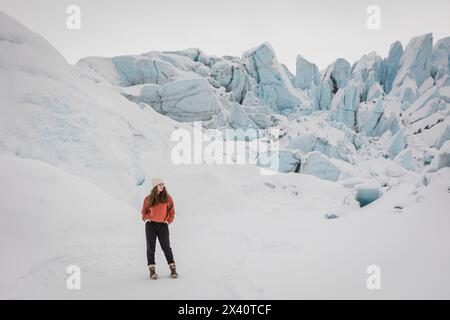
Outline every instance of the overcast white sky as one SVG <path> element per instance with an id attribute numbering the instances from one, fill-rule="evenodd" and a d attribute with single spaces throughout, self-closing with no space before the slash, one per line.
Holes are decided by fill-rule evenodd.
<path id="1" fill-rule="evenodd" d="M 387 54 L 390 44 L 397 39 L 405 45 L 411 37 L 433 31 L 435 41 L 450 34 L 450 0 L 409 1 L 405 0 L 349 0 L 345 1 L 317 0 L 310 1 L 292 0 L 145 0 L 0 0 L 0 9 L 18 20 L 32 30 L 41 34 L 57 48 L 71 64 L 86 56 L 111 56 L 123 54 L 135 54 L 156 50 L 176 50 L 196 46 L 208 54 L 241 56 L 242 52 L 265 41 L 272 45 L 280 62 L 285 63 L 294 74 L 297 53 L 317 64 L 321 70 L 338 57 L 343 57 L 352 63 L 365 53 L 376 51 L 383 56 Z M 66 26 L 67 15 L 66 10 L 71 3 L 81 7 L 81 30 L 68 30 Z M 369 5 L 378 5 L 381 10 L 381 30 L 369 30 L 366 26 L 368 15 L 366 10 Z"/>

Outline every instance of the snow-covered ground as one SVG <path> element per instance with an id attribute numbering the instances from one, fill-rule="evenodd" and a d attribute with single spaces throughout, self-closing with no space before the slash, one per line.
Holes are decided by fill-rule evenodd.
<path id="1" fill-rule="evenodd" d="M 450 221 L 447 208 L 450 168 L 445 168 L 433 176 L 429 185 L 418 188 L 411 183 L 392 188 L 379 200 L 362 209 L 342 211 L 342 203 L 347 191 L 341 185 L 321 180 L 313 176 L 292 173 L 281 176 L 261 176 L 256 169 L 233 167 L 212 168 L 195 167 L 171 171 L 168 185 L 173 193 L 177 208 L 176 222 L 170 228 L 172 244 L 180 275 L 176 281 L 168 277 L 169 271 L 160 248 L 156 249 L 159 281 L 150 281 L 147 277 L 143 226 L 140 221 L 138 210 L 105 194 L 95 186 L 40 161 L 2 157 L 0 169 L 2 197 L 1 251 L 2 256 L 1 298 L 126 298 L 149 299 L 245 298 L 249 299 L 344 298 L 449 298 L 450 257 L 448 228 Z M 82 269 L 81 290 L 69 290 L 66 286 L 66 268 L 74 263 Z M 381 267 L 382 290 L 367 290 L 367 268 L 370 264 Z M 338 219 L 324 219 L 326 213 L 338 213 Z"/>
<path id="2" fill-rule="evenodd" d="M 275 60 L 269 44 L 249 50 L 243 56 L 229 61 L 190 50 L 173 53 L 151 53 L 136 57 L 86 58 L 73 67 L 45 40 L 0 11 L 0 299 L 49 298 L 75 299 L 86 298 L 188 299 L 207 298 L 271 299 L 328 298 L 450 298 L 450 214 L 450 166 L 448 70 L 440 58 L 446 47 L 439 42 L 434 47 L 433 66 L 439 66 L 431 81 L 424 80 L 423 71 L 412 68 L 411 54 L 406 54 L 391 79 L 394 93 L 385 95 L 375 75 L 360 77 L 360 72 L 385 64 L 373 54 L 364 57 L 350 69 L 345 62 L 336 62 L 319 76 L 313 67 L 290 83 L 288 71 Z M 272 126 L 281 129 L 280 145 L 299 172 L 286 166 L 283 173 L 262 176 L 256 165 L 173 165 L 170 156 L 171 148 L 170 135 L 176 127 L 192 131 L 190 120 L 205 117 L 215 111 L 207 127 L 227 128 Z M 172 280 L 161 250 L 157 245 L 157 281 L 149 281 L 146 267 L 144 226 L 140 219 L 140 207 L 152 176 L 163 176 L 175 202 L 176 218 L 170 229 L 172 246 L 180 277 Z M 67 269 L 71 264 L 81 267 L 81 290 L 69 290 L 66 285 Z M 369 290 L 367 267 L 377 264 L 381 271 L 381 290 Z M 322 90 L 334 82 L 341 86 L 324 110 L 325 101 L 315 101 L 318 88 Z M 379 199 L 362 208 L 355 199 L 358 192 L 380 193 Z M 135 58 L 139 67 L 153 66 L 167 77 L 153 79 L 153 72 L 132 71 Z M 354 89 L 374 99 L 348 105 Z M 274 102 L 265 86 L 275 79 L 281 80 L 271 89 L 285 96 Z M 414 40 L 407 51 L 426 46 L 429 39 L 427 35 Z M 423 82 L 419 88 L 407 80 L 413 76 Z M 386 65 L 396 65 L 394 50 Z M 227 82 L 229 64 L 233 64 L 231 82 Z M 177 95 L 179 89 L 192 92 L 186 97 Z M 300 102 L 303 108 L 290 110 L 292 104 Z M 192 110 L 182 109 L 200 101 Z M 256 88 L 254 74 L 261 80 Z"/>

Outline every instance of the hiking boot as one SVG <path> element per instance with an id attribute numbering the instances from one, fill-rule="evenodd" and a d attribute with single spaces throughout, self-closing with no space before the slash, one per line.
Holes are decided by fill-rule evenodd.
<path id="1" fill-rule="evenodd" d="M 171 272 L 170 277 L 173 278 L 177 278 L 178 276 L 177 272 L 176 271 L 176 267 L 174 261 L 173 263 L 169 263 L 169 265 Z"/>
<path id="2" fill-rule="evenodd" d="M 158 275 L 156 273 L 156 265 L 154 264 L 150 265 L 149 265 L 150 279 L 156 280 L 158 277 Z"/>

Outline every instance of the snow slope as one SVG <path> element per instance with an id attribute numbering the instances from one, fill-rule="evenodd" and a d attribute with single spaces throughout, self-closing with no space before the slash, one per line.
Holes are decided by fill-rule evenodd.
<path id="1" fill-rule="evenodd" d="M 44 39 L 0 11 L 0 257 L 0 299 L 59 298 L 67 299 L 90 298 L 186 299 L 207 298 L 449 298 L 450 236 L 449 195 L 448 141 L 448 87 L 445 60 L 434 62 L 424 70 L 413 70 L 414 58 L 426 59 L 429 55 L 429 36 L 414 39 L 404 59 L 392 59 L 392 70 L 402 70 L 389 95 L 384 94 L 379 82 L 383 72 L 371 73 L 373 64 L 382 69 L 380 58 L 371 53 L 352 68 L 344 61 L 330 65 L 318 85 L 316 68 L 308 66 L 309 74 L 295 79 L 312 78 L 306 91 L 297 89 L 287 69 L 277 62 L 269 44 L 246 51 L 244 64 L 240 58 L 208 56 L 197 50 L 146 54 L 132 57 L 86 58 L 73 67 Z M 238 124 L 259 126 L 252 119 L 282 129 L 280 144 L 293 161 L 301 161 L 300 171 L 264 176 L 255 165 L 174 165 L 170 159 L 170 136 L 175 128 L 193 129 L 189 121 L 179 122 L 164 115 L 164 107 L 190 106 L 178 91 L 200 81 L 202 85 L 195 100 L 203 97 L 219 103 L 221 115 L 213 115 L 207 126 L 224 128 Z M 178 280 L 169 279 L 163 255 L 158 246 L 157 262 L 161 280 L 148 281 L 145 257 L 144 227 L 140 220 L 140 206 L 149 189 L 150 178 L 156 175 L 163 176 L 175 201 L 176 219 L 170 227 L 172 246 L 180 275 Z M 336 76 L 343 91 L 331 92 L 333 110 L 316 110 L 315 94 L 333 82 Z M 380 265 L 382 273 L 382 289 L 373 291 L 366 288 L 367 266 Z M 82 272 L 82 290 L 67 290 L 67 266 L 80 265 Z M 382 196 L 362 209 L 354 198 L 360 189 L 370 189 Z M 338 100 L 367 90 L 369 82 L 373 87 L 366 94 L 379 97 L 373 101 Z M 331 167 L 340 172 L 335 182 L 317 178 Z M 177 100 L 161 100 L 150 106 L 142 101 L 152 101 L 155 90 Z M 285 110 L 299 100 L 302 104 L 291 113 L 278 114 L 269 108 Z M 357 128 L 351 128 L 345 123 L 357 110 Z M 439 68 L 431 82 L 422 78 L 432 68 Z M 407 143 L 398 143 L 394 135 L 404 131 Z M 315 166 L 304 166 L 311 154 L 316 158 Z M 435 60 L 447 53 L 441 42 Z M 274 97 L 283 92 L 290 93 L 278 104 Z M 420 74 L 420 90 L 410 76 Z M 399 151 L 397 155 L 387 156 L 387 150 Z"/>
<path id="2" fill-rule="evenodd" d="M 141 164 L 141 151 L 151 151 L 155 157 L 164 157 L 167 152 L 167 140 L 174 125 L 183 126 L 149 108 L 143 112 L 139 107 L 116 92 L 96 85 L 80 76 L 75 68 L 69 65 L 59 53 L 38 35 L 27 30 L 11 18 L 0 12 L 0 69 L 0 113 L 0 154 L 13 155 L 24 158 L 40 159 L 90 181 L 99 186 L 117 198 L 137 206 L 143 193 L 139 194 L 139 188 L 145 181 L 147 168 Z"/>

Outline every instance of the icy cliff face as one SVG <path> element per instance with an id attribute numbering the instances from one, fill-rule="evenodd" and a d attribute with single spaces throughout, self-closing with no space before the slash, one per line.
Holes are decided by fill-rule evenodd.
<path id="1" fill-rule="evenodd" d="M 304 90 L 310 90 L 319 85 L 320 81 L 320 74 L 317 66 L 314 64 L 308 61 L 299 54 L 296 61 L 296 68 L 295 87 Z"/>
<path id="2" fill-rule="evenodd" d="M 393 82 L 393 87 L 401 87 L 403 81 L 406 76 L 410 76 L 416 83 L 419 88 L 423 81 L 431 75 L 431 65 L 432 43 L 433 39 L 431 33 L 422 36 L 416 37 L 410 40 L 400 60 L 400 67 Z"/>
<path id="3" fill-rule="evenodd" d="M 390 47 L 388 56 L 385 60 L 385 70 L 386 70 L 384 86 L 384 90 L 387 94 L 391 91 L 393 82 L 400 66 L 400 60 L 403 54 L 403 46 L 399 41 L 395 41 Z"/>

